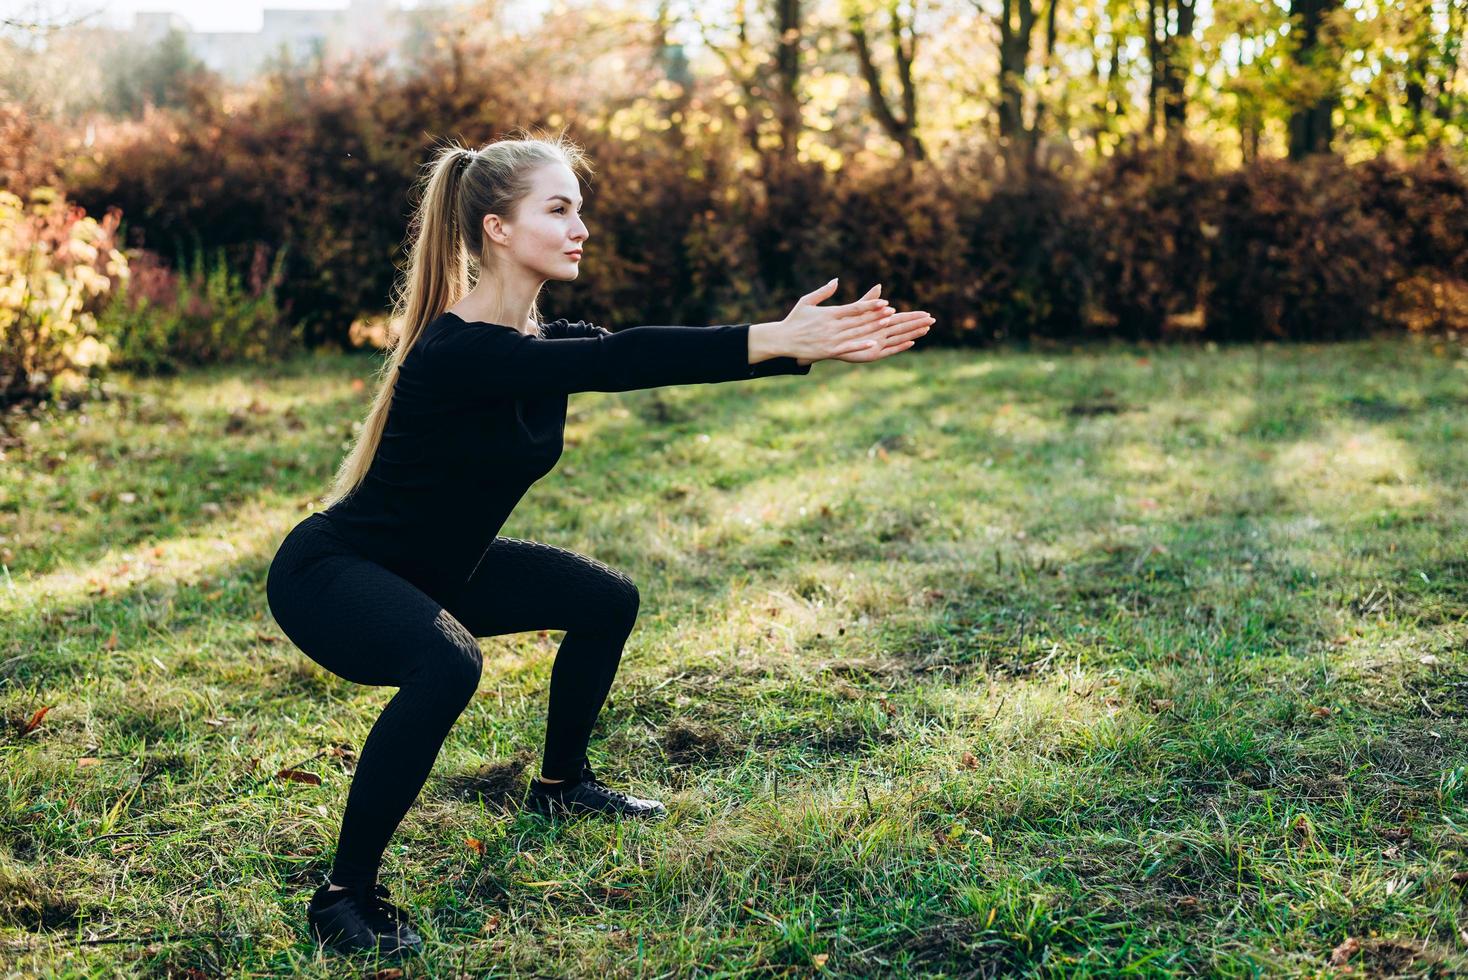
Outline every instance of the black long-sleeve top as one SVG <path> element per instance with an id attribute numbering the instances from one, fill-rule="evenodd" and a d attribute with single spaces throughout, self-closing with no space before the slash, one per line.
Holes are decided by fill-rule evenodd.
<path id="1" fill-rule="evenodd" d="M 464 583 L 529 486 L 552 470 L 562 453 L 568 393 L 580 391 L 616 392 L 680 384 L 725 382 L 779 374 L 808 374 L 811 368 L 785 356 L 748 364 L 748 323 L 711 326 L 635 326 L 614 333 L 583 321 L 560 319 L 545 324 L 540 338 L 506 325 L 466 321 L 447 311 L 429 323 L 401 363 L 382 437 L 364 480 L 353 494 L 322 511 L 339 537 L 361 552 L 428 591 Z"/>

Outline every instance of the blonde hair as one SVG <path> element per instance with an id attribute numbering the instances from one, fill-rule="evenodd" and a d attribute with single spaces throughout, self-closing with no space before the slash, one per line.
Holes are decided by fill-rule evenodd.
<path id="1" fill-rule="evenodd" d="M 486 213 L 512 217 L 531 189 L 531 174 L 542 165 L 562 162 L 579 175 L 590 173 L 590 163 L 581 148 L 561 134 L 549 137 L 529 134 L 493 141 L 474 151 L 452 141 L 438 149 L 428 165 L 421 198 L 408 225 L 408 265 L 394 285 L 392 322 L 400 327 L 392 334 L 374 398 L 356 442 L 340 466 L 322 506 L 329 507 L 352 494 L 365 478 L 382 436 L 400 365 L 427 325 L 473 288 L 487 255 L 482 220 Z M 530 321 L 540 325 L 538 302 L 532 299 Z"/>

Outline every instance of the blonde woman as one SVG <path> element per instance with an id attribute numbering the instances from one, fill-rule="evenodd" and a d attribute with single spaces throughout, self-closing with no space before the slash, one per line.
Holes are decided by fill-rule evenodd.
<path id="1" fill-rule="evenodd" d="M 561 455 L 568 393 L 583 391 L 613 392 L 681 384 L 730 382 L 781 374 L 807 374 L 815 360 L 873 362 L 908 349 L 934 320 L 923 312 L 896 313 L 872 288 L 861 300 L 841 306 L 818 306 L 835 292 L 836 279 L 801 298 L 783 321 L 711 326 L 637 326 L 613 333 L 583 321 L 540 322 L 536 300 L 546 280 L 574 281 L 589 233 L 582 219 L 578 175 L 590 169 L 580 148 L 563 137 L 498 140 L 476 150 L 450 145 L 435 154 L 412 225 L 409 265 L 395 296 L 395 321 L 401 324 L 357 442 L 340 467 L 324 509 L 305 518 L 287 534 L 268 570 L 267 595 L 272 614 L 291 641 L 323 668 L 357 683 L 398 687 L 363 743 L 343 814 L 332 871 L 308 904 L 308 922 L 319 943 L 395 956 L 419 951 L 422 940 L 376 878 L 385 846 L 423 786 L 448 731 L 476 691 L 482 662 L 476 638 L 542 629 L 565 630 L 550 678 L 543 764 L 524 802 L 533 813 L 657 818 L 664 805 L 611 789 L 598 779 L 586 760 L 588 742 L 639 611 L 639 589 L 625 574 L 583 554 L 497 534 L 529 486 L 552 470 Z"/>

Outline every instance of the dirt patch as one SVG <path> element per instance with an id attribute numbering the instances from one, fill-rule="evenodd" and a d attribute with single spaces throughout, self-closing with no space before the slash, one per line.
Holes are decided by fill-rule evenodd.
<path id="1" fill-rule="evenodd" d="M 683 764 L 697 762 L 719 761 L 741 752 L 740 745 L 722 729 L 714 725 L 677 717 L 665 727 L 660 740 L 662 748 L 670 762 Z"/>
<path id="2" fill-rule="evenodd" d="M 79 911 L 74 901 L 33 877 L 17 871 L 0 867 L 0 924 L 14 926 L 33 931 L 71 930 L 78 919 Z"/>
<path id="3" fill-rule="evenodd" d="M 490 807 L 508 811 L 517 809 L 527 787 L 526 771 L 535 761 L 535 754 L 527 750 L 519 753 L 509 760 L 486 763 L 474 772 L 447 777 L 441 783 L 441 794 L 457 799 L 480 801 Z"/>

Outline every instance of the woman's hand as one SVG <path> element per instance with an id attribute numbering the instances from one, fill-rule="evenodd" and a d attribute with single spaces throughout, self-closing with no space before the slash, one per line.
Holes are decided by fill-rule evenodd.
<path id="1" fill-rule="evenodd" d="M 833 293 L 838 280 L 834 280 L 800 298 L 789 315 L 778 324 L 780 344 L 787 354 L 802 364 L 824 359 L 837 359 L 852 362 L 875 361 L 910 348 L 917 338 L 925 334 L 934 319 L 921 310 L 899 314 L 879 296 L 881 285 L 876 285 L 857 301 L 842 306 L 822 307 L 817 305 Z"/>

